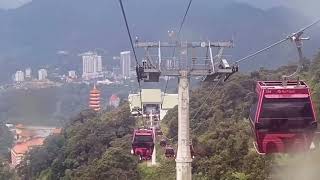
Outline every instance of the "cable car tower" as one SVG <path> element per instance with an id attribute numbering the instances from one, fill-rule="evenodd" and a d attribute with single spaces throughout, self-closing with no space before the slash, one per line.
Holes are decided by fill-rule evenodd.
<path id="1" fill-rule="evenodd" d="M 291 78 L 296 77 L 300 72 L 302 68 L 303 64 L 303 58 L 304 60 L 302 49 L 303 45 L 303 41 L 308 40 L 310 40 L 310 37 L 302 37 L 302 36 L 307 29 L 309 29 L 314 26 L 320 22 L 320 19 L 318 19 L 311 24 L 284 38 L 260 50 L 245 57 L 240 59 L 235 62 L 234 66 L 238 67 L 239 62 L 243 62 L 251 59 L 256 56 L 277 46 L 288 41 L 295 43 L 296 47 L 297 47 L 299 59 L 298 66 L 296 70 L 293 74 L 289 75 L 285 75 L 282 77 L 283 79 L 284 84 L 282 85 L 286 85 L 286 81 Z"/>
<path id="2" fill-rule="evenodd" d="M 224 48 L 233 48 L 233 41 L 213 42 L 209 41 L 205 42 L 140 42 L 136 39 L 135 46 L 137 48 L 144 48 L 146 53 L 146 57 L 143 61 L 141 66 L 137 67 L 137 75 L 139 81 L 150 82 L 159 82 L 160 76 L 167 76 L 178 77 L 179 81 L 178 90 L 179 97 L 178 106 L 178 145 L 176 161 L 177 180 L 191 180 L 192 176 L 192 166 L 191 168 L 192 159 L 190 149 L 189 116 L 189 85 L 190 77 L 197 76 L 205 77 L 215 82 L 219 81 L 223 78 L 226 80 L 229 76 L 238 71 L 237 68 L 231 67 L 222 55 Z M 178 50 L 178 57 L 166 57 L 162 55 L 162 48 Z M 197 57 L 195 55 L 198 49 L 201 52 L 208 52 L 208 54 L 203 56 Z M 158 55 L 154 57 L 149 56 L 152 50 L 156 49 Z M 213 48 L 219 48 L 218 55 L 213 56 Z M 189 58 L 190 51 L 193 56 Z"/>
<path id="3" fill-rule="evenodd" d="M 301 37 L 304 31 L 319 22 L 318 21 L 295 33 L 257 52 L 243 58 L 237 61 L 231 67 L 227 60 L 223 58 L 222 54 L 224 49 L 233 47 L 233 41 L 217 42 L 185 42 L 177 40 L 176 42 L 139 42 L 137 39 L 135 43 L 133 42 L 123 5 L 121 0 L 119 0 L 123 17 L 125 21 L 127 31 L 136 62 L 136 68 L 137 78 L 140 90 L 140 98 L 141 96 L 141 81 L 148 82 L 159 82 L 160 76 L 169 76 L 178 77 L 179 81 L 178 90 L 179 97 L 178 104 L 178 147 L 176 161 L 177 180 L 192 180 L 192 169 L 191 165 L 192 161 L 190 149 L 189 118 L 189 85 L 190 77 L 195 76 L 199 76 L 204 77 L 204 80 L 216 82 L 216 86 L 222 79 L 227 80 L 230 76 L 238 71 L 238 64 L 274 47 L 290 39 L 296 43 L 299 52 L 300 58 L 302 57 L 301 48 L 301 41 L 309 39 Z M 178 50 L 179 54 L 177 57 L 164 57 L 161 52 L 163 48 L 171 48 L 175 51 Z M 143 60 L 142 65 L 138 62 L 135 48 L 144 48 L 146 52 L 146 58 Z M 180 26 L 178 35 L 180 33 L 193 0 L 190 0 L 186 11 Z M 158 57 L 151 57 L 149 52 L 153 49 L 158 49 Z M 207 50 L 206 55 L 198 57 L 194 55 L 199 48 L 201 53 L 205 52 L 202 50 Z M 219 50 L 217 55 L 213 56 L 212 48 L 218 48 Z M 188 58 L 191 50 L 192 58 Z M 299 66 L 296 72 L 300 71 Z"/>

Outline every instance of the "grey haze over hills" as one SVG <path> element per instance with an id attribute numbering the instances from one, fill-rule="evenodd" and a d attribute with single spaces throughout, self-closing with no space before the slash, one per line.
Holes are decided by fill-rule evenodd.
<path id="1" fill-rule="evenodd" d="M 320 12 L 318 11 L 318 7 L 320 7 L 320 1 L 318 0 L 236 0 L 238 1 L 247 3 L 256 7 L 267 9 L 268 8 L 277 7 L 282 6 L 294 9 L 302 13 L 306 16 L 308 16 L 311 18 L 320 18 Z"/>
<path id="2" fill-rule="evenodd" d="M 317 8 L 318 7 L 320 6 L 320 1 L 316 0 L 309 0 L 305 1 L 299 0 L 235 0 L 235 1 L 247 3 L 248 4 L 259 8 L 266 9 L 282 6 L 290 8 L 292 8 L 299 11 L 307 16 L 310 16 L 311 18 L 315 18 L 320 16 L 320 14 Z M 0 3 L 0 8 L 5 9 L 14 9 L 31 2 L 33 0 L 1 0 Z"/>
<path id="3" fill-rule="evenodd" d="M 76 68 L 74 64 L 80 65 L 81 61 L 76 54 L 97 48 L 106 50 L 105 63 L 110 64 L 116 63 L 110 58 L 123 50 L 131 49 L 129 43 L 119 6 L 118 1 L 102 0 L 89 1 L 85 0 L 34 0 L 15 10 L 0 10 L 0 20 L 2 24 L 0 31 L 0 67 L 1 77 L 8 79 L 16 69 L 27 67 L 31 64 L 37 66 L 61 64 L 68 68 Z M 312 21 L 299 12 L 289 8 L 279 7 L 268 9 L 262 9 L 244 3 L 231 0 L 218 1 L 208 0 L 198 0 L 193 3 L 182 34 L 182 38 L 188 40 L 229 40 L 234 38 L 236 45 L 234 49 L 227 51 L 235 59 L 239 58 L 271 43 L 308 24 Z M 142 40 L 168 40 L 167 30 L 176 30 L 186 8 L 186 0 L 141 0 L 137 1 L 124 1 L 125 6 L 132 33 Z M 272 67 L 287 63 L 290 58 L 293 62 L 296 58 L 295 47 L 288 43 L 277 48 L 254 59 L 251 63 L 241 65 L 246 70 L 252 70 L 261 66 Z M 314 39 L 306 44 L 306 52 L 310 57 L 320 46 L 319 36 L 317 33 L 319 26 L 307 32 Z M 67 58 L 56 55 L 58 50 L 65 50 L 71 53 Z"/>

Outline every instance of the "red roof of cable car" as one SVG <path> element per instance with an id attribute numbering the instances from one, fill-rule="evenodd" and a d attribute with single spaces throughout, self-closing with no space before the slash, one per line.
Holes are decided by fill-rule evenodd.
<path id="1" fill-rule="evenodd" d="M 302 147 L 306 149 L 308 148 L 311 142 L 313 137 L 311 128 L 317 127 L 314 124 L 316 121 L 314 109 L 312 103 L 310 94 L 310 90 L 306 83 L 302 81 L 289 81 L 285 84 L 281 81 L 258 81 L 256 87 L 256 92 L 259 97 L 258 101 L 256 105 L 255 104 L 256 108 L 250 116 L 251 122 L 251 127 L 255 134 L 256 147 L 258 152 L 267 154 L 276 153 L 283 153 L 288 152 L 292 150 L 298 149 Z M 278 130 L 269 131 L 270 129 L 266 122 L 271 122 L 272 117 L 265 118 L 262 120 L 260 119 L 260 115 L 263 110 L 263 105 L 265 100 L 269 99 L 269 103 L 270 101 L 279 102 L 275 99 L 279 99 L 281 98 L 285 100 L 282 101 L 287 101 L 286 99 L 295 98 L 293 99 L 305 98 L 304 102 L 305 101 L 310 102 L 310 107 L 313 114 L 308 126 L 303 125 L 294 127 L 292 128 L 299 129 L 299 132 L 295 132 L 286 128 L 284 125 L 281 130 L 277 129 Z M 279 122 L 286 122 L 286 118 L 280 117 L 282 118 L 273 118 L 274 125 L 279 126 Z M 302 142 L 303 145 L 296 145 Z M 260 129 L 263 127 L 264 128 L 261 132 Z M 300 139 L 300 136 L 305 138 Z M 297 123 L 295 119 L 295 124 Z"/>
<path id="2" fill-rule="evenodd" d="M 145 129 L 141 129 L 139 130 L 135 130 L 135 135 L 151 135 L 154 133 L 152 132 L 154 131 Z"/>
<path id="3" fill-rule="evenodd" d="M 285 84 L 284 86 L 282 81 L 259 81 L 257 82 L 256 91 L 257 93 L 266 98 L 306 98 L 310 96 L 309 88 L 304 81 L 288 81 L 286 85 Z M 262 92 L 263 94 L 260 93 Z"/>

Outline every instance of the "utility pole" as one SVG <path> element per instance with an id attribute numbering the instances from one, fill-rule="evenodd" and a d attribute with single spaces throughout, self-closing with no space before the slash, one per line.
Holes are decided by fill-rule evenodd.
<path id="1" fill-rule="evenodd" d="M 237 72 L 237 67 L 231 67 L 228 63 L 226 59 L 223 59 L 222 55 L 224 48 L 229 48 L 233 47 L 233 41 L 217 42 L 142 42 L 136 41 L 135 46 L 138 48 L 143 48 L 148 52 L 144 53 L 148 55 L 143 62 L 141 67 L 137 68 L 138 79 L 147 82 L 159 82 L 159 76 L 173 76 L 179 78 L 178 95 L 179 93 L 178 110 L 178 147 L 176 161 L 176 176 L 177 180 L 192 180 L 192 159 L 190 149 L 190 143 L 189 96 L 189 85 L 190 77 L 195 76 L 203 76 L 213 81 L 216 81 L 222 78 L 228 79 L 233 73 Z M 172 48 L 177 49 L 179 54 L 178 59 L 175 57 L 166 57 L 161 54 L 161 48 Z M 198 49 L 206 49 L 208 53 L 201 57 L 192 57 L 192 62 L 191 63 L 188 57 L 188 50 L 191 48 L 193 53 Z M 151 49 L 157 49 L 158 56 L 149 56 Z M 219 55 L 213 56 L 212 48 L 219 48 Z M 173 62 L 174 65 L 168 68 L 167 65 L 167 61 Z"/>
<path id="2" fill-rule="evenodd" d="M 155 127 L 153 117 L 153 112 L 151 112 L 150 115 L 150 122 L 153 133 L 154 139 L 154 148 L 152 156 L 152 160 L 151 165 L 155 166 L 156 164 L 156 140 Z"/>

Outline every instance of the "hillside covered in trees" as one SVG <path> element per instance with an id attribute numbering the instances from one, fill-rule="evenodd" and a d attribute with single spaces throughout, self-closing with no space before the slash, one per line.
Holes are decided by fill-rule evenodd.
<path id="1" fill-rule="evenodd" d="M 0 93 L 0 122 L 19 124 L 53 126 L 62 126 L 67 122 L 69 118 L 78 114 L 83 109 L 87 108 L 88 104 L 89 92 L 93 85 L 79 84 L 66 84 L 60 87 L 54 87 L 39 89 L 30 89 L 26 90 L 22 89 L 16 90 L 10 90 Z M 100 85 L 98 88 L 102 90 L 101 95 L 101 103 L 103 107 L 107 107 L 109 101 L 109 97 L 113 94 L 116 94 L 122 98 L 126 98 L 130 88 L 123 85 Z"/>
<path id="2" fill-rule="evenodd" d="M 249 124 L 247 119 L 250 107 L 254 99 L 255 80 L 265 80 L 278 79 L 283 75 L 295 70 L 296 66 L 285 66 L 275 70 L 267 70 L 263 69 L 247 74 L 236 74 L 227 82 L 219 84 L 195 118 L 194 115 L 214 86 L 212 83 L 203 83 L 201 87 L 192 91 L 190 104 L 191 116 L 191 133 L 196 156 L 193 162 L 193 173 L 194 179 L 205 180 L 219 179 L 234 180 L 241 180 L 288 179 L 318 179 L 319 163 L 320 154 L 319 149 L 301 156 L 259 156 L 253 148 Z M 175 179 L 175 160 L 166 160 L 160 149 L 158 152 L 159 166 L 152 168 L 138 162 L 138 158 L 130 155 L 131 135 L 137 123 L 135 119 L 130 116 L 128 105 L 124 103 L 121 107 L 110 112 L 102 112 L 98 114 L 90 111 L 84 111 L 75 117 L 71 119 L 61 135 L 50 137 L 43 147 L 32 150 L 18 169 L 16 175 L 23 179 L 48 179 L 52 180 L 61 179 L 121 179 L 143 179 L 167 180 Z M 314 103 L 318 112 L 320 105 L 320 87 L 319 83 L 320 77 L 320 54 L 318 54 L 312 62 L 306 62 L 300 77 L 308 82 L 312 89 Z M 174 145 L 177 140 L 177 108 L 171 110 L 162 122 L 162 126 L 166 136 L 171 139 Z M 0 180 L 2 175 L 15 179 L 14 174 L 6 169 L 5 163 L 1 165 L 0 171 L 5 173 L 0 173 Z M 306 166 L 311 168 L 306 170 Z"/>
<path id="3" fill-rule="evenodd" d="M 62 86 L 38 89 L 12 89 L 0 92 L 0 123 L 24 124 L 27 125 L 62 126 L 68 122 L 69 118 L 78 114 L 82 110 L 88 107 L 89 93 L 93 86 L 94 85 L 80 84 L 74 84 L 70 83 Z M 138 88 L 137 83 L 133 80 L 127 80 L 124 84 L 102 85 L 98 85 L 97 87 L 101 92 L 101 106 L 106 109 L 109 104 L 109 97 L 114 94 L 118 96 L 123 100 L 127 99 L 129 92 L 134 93 L 138 92 Z M 153 83 L 144 85 L 145 88 L 164 88 L 165 80 L 161 80 L 161 83 Z M 167 91 L 169 93 L 176 89 L 175 80 L 172 80 L 168 82 Z"/>

